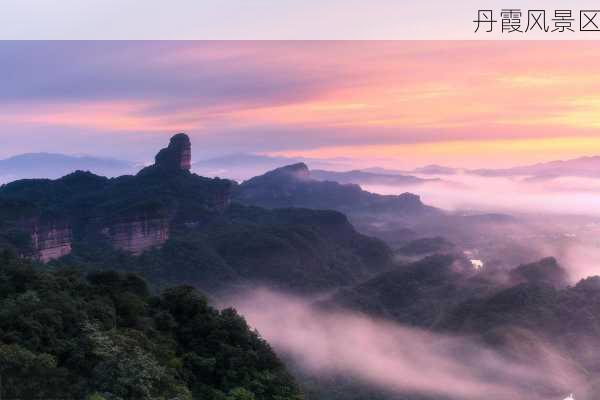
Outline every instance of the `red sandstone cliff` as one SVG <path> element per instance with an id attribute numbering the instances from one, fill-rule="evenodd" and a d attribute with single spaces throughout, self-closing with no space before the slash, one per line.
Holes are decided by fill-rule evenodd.
<path id="1" fill-rule="evenodd" d="M 143 218 L 134 221 L 118 223 L 102 230 L 104 234 L 109 237 L 113 246 L 119 249 L 127 251 L 137 255 L 150 248 L 162 245 L 169 237 L 169 224 L 167 220 L 159 218 L 147 219 Z"/>
<path id="2" fill-rule="evenodd" d="M 31 242 L 35 257 L 43 262 L 47 262 L 65 255 L 69 254 L 71 251 L 72 235 L 71 230 L 66 224 L 56 223 L 43 224 L 35 223 L 30 227 Z"/>
<path id="3" fill-rule="evenodd" d="M 116 248 L 137 254 L 153 247 L 160 246 L 169 239 L 171 228 L 178 226 L 188 226 L 202 224 L 222 213 L 230 204 L 233 182 L 223 179 L 201 177 L 190 172 L 191 160 L 191 144 L 188 135 L 181 133 L 173 136 L 168 145 L 157 153 L 154 164 L 143 169 L 134 176 L 125 176 L 109 179 L 83 171 L 77 171 L 56 180 L 44 180 L 18 181 L 5 186 L 4 191 L 9 194 L 5 207 L 13 205 L 16 211 L 5 210 L 17 228 L 31 238 L 30 247 L 22 249 L 22 254 L 30 254 L 41 261 L 46 262 L 70 253 L 73 241 L 100 240 L 104 237 Z M 77 226 L 75 235 L 70 227 Z M 50 217 L 40 215 L 55 215 Z"/>

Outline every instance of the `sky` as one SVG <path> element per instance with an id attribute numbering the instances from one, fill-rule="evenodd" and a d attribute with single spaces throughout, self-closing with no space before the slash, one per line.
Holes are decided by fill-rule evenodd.
<path id="1" fill-rule="evenodd" d="M 487 34 L 475 34 L 473 21 L 480 9 L 493 9 L 497 17 L 504 8 L 522 9 L 524 23 L 527 23 L 527 10 L 547 10 L 549 24 L 555 10 L 571 9 L 576 20 L 580 10 L 594 10 L 598 8 L 597 0 L 519 0 L 508 3 L 504 0 L 463 0 L 459 1 L 435 0 L 406 1 L 390 0 L 321 0 L 317 2 L 301 0 L 177 0 L 177 7 L 163 0 L 64 0 L 57 2 L 34 0 L 3 0 L 0 16 L 0 39 L 91 39 L 95 40 L 152 39 L 244 39 L 301 39 L 341 39 L 448 40 L 508 39 L 499 29 Z M 564 35 L 559 32 L 529 32 L 525 35 L 511 35 L 510 39 L 524 39 L 561 40 L 566 39 L 597 40 L 598 33 L 580 32 L 575 22 L 576 29 Z"/>
<path id="2" fill-rule="evenodd" d="M 192 137 L 194 160 L 238 152 L 349 160 L 358 166 L 411 167 L 434 163 L 463 167 L 499 167 L 600 154 L 600 42 L 586 41 L 171 41 L 148 42 L 108 41 L 86 42 L 0 41 L 0 158 L 22 153 L 41 151 L 104 156 L 143 162 L 148 161 L 173 133 L 184 131 Z"/>

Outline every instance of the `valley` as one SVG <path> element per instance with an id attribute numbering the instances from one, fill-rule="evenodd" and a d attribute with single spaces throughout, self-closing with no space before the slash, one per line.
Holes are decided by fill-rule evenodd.
<path id="1" fill-rule="evenodd" d="M 285 166 L 240 183 L 227 179 L 202 177 L 190 172 L 192 149 L 188 135 L 178 133 L 156 156 L 155 163 L 132 175 L 109 178 L 78 170 L 56 180 L 34 179 L 11 182 L 0 187 L 0 242 L 4 256 L 3 268 L 34 268 L 29 274 L 56 274 L 55 280 L 69 271 L 77 271 L 77 279 L 128 279 L 137 275 L 148 281 L 143 300 L 187 286 L 207 294 L 210 304 L 225 311 L 233 305 L 274 347 L 308 399 L 476 399 L 484 393 L 495 393 L 491 400 L 517 395 L 534 399 L 557 398 L 577 387 L 578 398 L 591 398 L 600 369 L 585 352 L 596 343 L 600 321 L 596 298 L 600 298 L 600 287 L 594 274 L 598 258 L 596 235 L 600 223 L 590 216 L 515 214 L 449 211 L 427 205 L 414 193 L 383 195 L 366 191 L 357 184 L 312 178 L 312 172 L 304 162 Z M 448 389 L 419 382 L 414 367 L 405 363 L 411 358 L 417 363 L 435 359 L 433 373 L 455 385 Z M 359 360 L 351 348 L 358 339 L 357 348 L 374 356 L 373 370 L 350 367 Z M 553 370 L 537 370 L 526 357 L 544 362 L 544 356 L 557 360 Z M 394 372 L 372 374 L 384 360 L 409 375 L 402 377 Z M 54 367 L 68 372 L 67 355 L 52 353 Z M 451 369 L 486 369 L 490 371 L 468 378 Z M 257 399 L 271 399 L 246 381 L 239 390 L 250 390 Z M 505 375 L 497 367 L 523 369 L 523 377 Z M 335 348 L 334 353 L 313 353 L 306 341 L 317 347 Z M 348 350 L 328 342 L 330 333 L 349 345 Z M 147 335 L 160 328 L 158 320 L 140 329 Z M 118 300 L 112 300 L 117 318 L 127 318 Z M 412 342 L 422 352 L 408 355 L 405 340 Z M 451 349 L 436 353 L 438 344 L 451 340 Z M 388 341 L 394 352 L 386 356 L 379 347 Z M 492 357 L 494 366 L 477 364 L 483 356 Z M 33 352 L 35 348 L 19 339 L 14 344 Z M 201 387 L 187 382 L 187 390 L 197 394 Z M 469 350 L 467 360 L 452 354 Z M 335 364 L 334 358 L 348 359 L 347 364 Z M 0 328 L 4 338 L 14 328 Z M 238 390 L 227 383 L 218 390 Z M 46 295 L 40 288 L 33 289 L 37 296 Z M 157 380 L 147 390 L 159 390 Z M 216 391 L 207 398 L 220 399 Z M 586 339 L 574 344 L 573 337 Z M 381 329 L 385 336 L 373 333 Z"/>

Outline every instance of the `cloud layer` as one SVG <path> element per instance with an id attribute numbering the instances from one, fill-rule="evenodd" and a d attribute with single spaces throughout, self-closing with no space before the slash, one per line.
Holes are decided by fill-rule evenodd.
<path id="1" fill-rule="evenodd" d="M 235 305 L 271 344 L 279 351 L 291 358 L 302 368 L 316 376 L 344 374 L 380 388 L 396 392 L 407 392 L 447 397 L 451 399 L 472 400 L 486 399 L 495 400 L 523 399 L 536 400 L 561 399 L 572 392 L 585 399 L 585 374 L 540 338 L 535 338 L 517 332 L 511 352 L 502 354 L 484 346 L 475 339 L 441 335 L 348 313 L 318 310 L 299 299 L 263 290 L 258 290 L 234 300 Z"/>
<path id="2" fill-rule="evenodd" d="M 460 165 L 505 164 L 600 152 L 600 141 L 597 137 L 600 78 L 595 67 L 600 57 L 597 43 L 585 42 L 563 45 L 559 42 L 270 42 L 4 42 L 0 44 L 0 75 L 4 78 L 0 97 L 0 137 L 4 143 L 0 157 L 27 151 L 48 151 L 114 153 L 127 159 L 151 156 L 151 148 L 174 131 L 187 130 L 204 156 L 244 151 L 327 157 L 351 156 L 363 161 L 378 157 L 383 162 L 401 167 L 431 162 L 452 162 Z"/>

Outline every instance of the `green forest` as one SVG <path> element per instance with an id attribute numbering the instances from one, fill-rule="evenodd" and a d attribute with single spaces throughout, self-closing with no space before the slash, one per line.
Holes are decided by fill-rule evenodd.
<path id="1" fill-rule="evenodd" d="M 219 311 L 210 306 L 203 295 L 190 286 L 171 287 L 157 295 L 151 294 L 145 282 L 137 275 L 112 272 L 99 272 L 86 275 L 77 269 L 65 267 L 49 270 L 29 261 L 15 257 L 10 251 L 3 251 L 0 257 L 0 371 L 3 399 L 15 398 L 140 399 L 187 399 L 234 400 L 300 399 L 301 395 L 293 379 L 269 346 L 256 332 L 250 330 L 244 319 L 231 308 Z"/>

